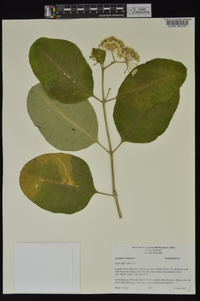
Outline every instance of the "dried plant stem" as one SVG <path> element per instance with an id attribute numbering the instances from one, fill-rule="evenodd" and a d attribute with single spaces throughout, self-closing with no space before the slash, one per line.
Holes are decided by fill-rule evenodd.
<path id="1" fill-rule="evenodd" d="M 113 154 L 111 142 L 108 126 L 106 111 L 106 99 L 104 91 L 104 72 L 105 68 L 101 66 L 102 68 L 102 102 L 104 119 L 105 123 L 107 138 L 108 139 L 109 151 L 111 167 L 112 185 L 112 189 L 113 195 L 117 209 L 119 217 L 120 218 L 122 218 L 122 214 L 120 208 L 118 200 L 118 196 L 115 187 L 115 180 L 114 167 Z"/>

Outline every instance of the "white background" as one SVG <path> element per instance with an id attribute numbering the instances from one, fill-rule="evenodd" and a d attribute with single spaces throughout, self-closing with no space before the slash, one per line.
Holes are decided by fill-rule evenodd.
<path id="1" fill-rule="evenodd" d="M 111 244 L 116 243 L 187 243 L 194 243 L 195 236 L 194 223 L 194 28 L 162 28 L 160 19 L 87 19 L 85 20 L 31 20 L 3 21 L 3 200 L 3 229 L 4 233 L 3 274 L 4 293 L 14 292 L 14 242 L 81 242 L 81 293 L 111 292 Z M 82 51 L 93 71 L 95 86 L 94 93 L 101 98 L 100 69 L 99 65 L 93 66 L 93 61 L 89 59 L 92 48 L 98 46 L 101 40 L 112 35 L 123 40 L 125 45 L 134 48 L 141 57 L 140 64 L 155 58 L 168 58 L 182 62 L 187 68 L 189 74 L 181 89 L 179 106 L 166 132 L 154 142 L 147 144 L 124 143 L 116 152 L 114 158 L 116 177 L 116 186 L 123 218 L 119 220 L 113 197 L 95 194 L 85 209 L 73 215 L 55 214 L 41 209 L 26 198 L 19 186 L 19 176 L 23 165 L 36 156 L 46 153 L 59 151 L 46 142 L 27 114 L 26 101 L 27 95 L 31 87 L 39 82 L 30 68 L 28 56 L 30 47 L 35 40 L 42 37 L 65 39 L 75 43 Z M 73 152 L 73 154 L 82 158 L 88 163 L 92 173 L 96 190 L 111 193 L 111 181 L 109 155 L 95 144 L 82 151 Z M 125 65 L 119 64 L 107 70 L 105 89 L 112 88 L 110 97 L 115 96 L 124 76 Z M 99 124 L 99 140 L 102 144 L 107 145 L 101 105 L 98 101 L 91 99 L 98 116 Z M 113 148 L 121 141 L 115 127 L 112 118 L 113 101 L 107 105 Z"/>

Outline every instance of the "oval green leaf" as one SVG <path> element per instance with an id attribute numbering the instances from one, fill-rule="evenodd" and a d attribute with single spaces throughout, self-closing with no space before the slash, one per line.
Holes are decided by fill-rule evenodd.
<path id="1" fill-rule="evenodd" d="M 92 71 L 82 54 L 81 50 L 73 43 L 65 40 L 42 38 L 40 38 L 34 42 L 30 49 L 29 56 L 30 64 L 34 73 L 41 83 L 48 96 L 61 102 L 66 103 L 75 103 L 83 101 L 93 95 L 93 82 Z"/>
<path id="2" fill-rule="evenodd" d="M 86 207 L 91 198 L 96 192 L 90 170 L 86 162 L 79 158 L 68 154 L 58 153 L 53 153 L 51 154 L 45 154 L 37 157 L 28 162 L 23 168 L 20 174 L 20 186 L 23 192 L 33 203 L 46 210 L 56 213 L 72 214 L 81 210 Z"/>
<path id="3" fill-rule="evenodd" d="M 114 109 L 114 118 L 117 129 L 121 137 L 123 143 L 124 141 L 136 143 L 146 143 L 150 142 L 154 140 L 159 136 L 164 133 L 167 128 L 174 113 L 175 112 L 179 102 L 179 92 L 178 90 L 168 101 L 157 104 L 154 107 L 147 111 L 138 111 L 133 108 L 122 102 L 117 102 Z"/>
<path id="4" fill-rule="evenodd" d="M 47 96 L 41 85 L 38 84 L 31 88 L 28 95 L 27 102 L 28 113 L 33 122 L 47 141 L 56 148 L 60 150 L 77 151 L 85 148 L 98 141 L 98 124 L 96 114 L 92 106 L 87 99 L 83 102 L 71 105 L 64 104 L 58 101 L 54 100 Z"/>
<path id="5" fill-rule="evenodd" d="M 154 59 L 150 61 L 137 67 L 137 72 L 133 77 L 131 72 L 125 79 L 118 91 L 117 102 L 122 102 L 127 104 L 133 108 L 138 111 L 145 111 L 151 109 L 155 104 L 164 102 L 171 98 L 179 89 L 185 80 L 187 71 L 185 67 L 182 63 L 175 61 L 167 59 Z"/>

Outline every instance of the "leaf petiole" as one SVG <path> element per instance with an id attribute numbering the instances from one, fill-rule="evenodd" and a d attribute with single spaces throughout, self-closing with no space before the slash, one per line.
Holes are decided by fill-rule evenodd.
<path id="1" fill-rule="evenodd" d="M 96 141 L 100 147 L 101 147 L 108 153 L 110 152 L 98 141 Z"/>
<path id="2" fill-rule="evenodd" d="M 114 97 L 110 99 L 106 100 L 106 102 L 108 102 L 116 99 L 117 95 L 116 97 Z"/>
<path id="3" fill-rule="evenodd" d="M 102 100 L 97 97 L 93 94 L 93 95 L 90 96 L 94 98 L 100 102 L 102 102 Z"/>
<path id="4" fill-rule="evenodd" d="M 97 193 L 104 195 L 113 197 L 115 195 L 111 194 L 110 194 L 102 192 L 97 191 Z"/>

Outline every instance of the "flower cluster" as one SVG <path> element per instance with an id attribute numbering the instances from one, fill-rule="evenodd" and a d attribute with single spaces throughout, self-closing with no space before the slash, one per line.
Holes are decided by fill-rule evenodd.
<path id="1" fill-rule="evenodd" d="M 129 47 L 125 47 L 124 43 L 120 40 L 113 36 L 110 37 L 105 39 L 101 41 L 101 42 L 99 45 L 100 48 L 105 49 L 111 51 L 114 61 L 115 61 L 114 53 L 115 55 L 116 53 L 117 58 L 124 58 L 124 61 L 127 67 L 125 71 L 126 73 L 127 69 L 129 73 L 135 66 L 136 66 L 140 59 L 139 55 L 138 54 L 133 48 Z"/>
<path id="2" fill-rule="evenodd" d="M 115 52 L 118 58 L 122 58 L 124 53 L 124 49 L 125 47 L 123 41 L 120 40 L 113 36 L 110 37 L 105 39 L 100 43 L 99 47 L 101 47 L 103 49 L 110 50 L 112 54 Z"/>
<path id="3" fill-rule="evenodd" d="M 130 72 L 135 66 L 138 62 L 139 62 L 140 58 L 138 54 L 133 48 L 129 47 L 125 47 L 125 55 L 124 57 L 127 68 L 125 71 L 125 73 L 127 69 Z"/>

